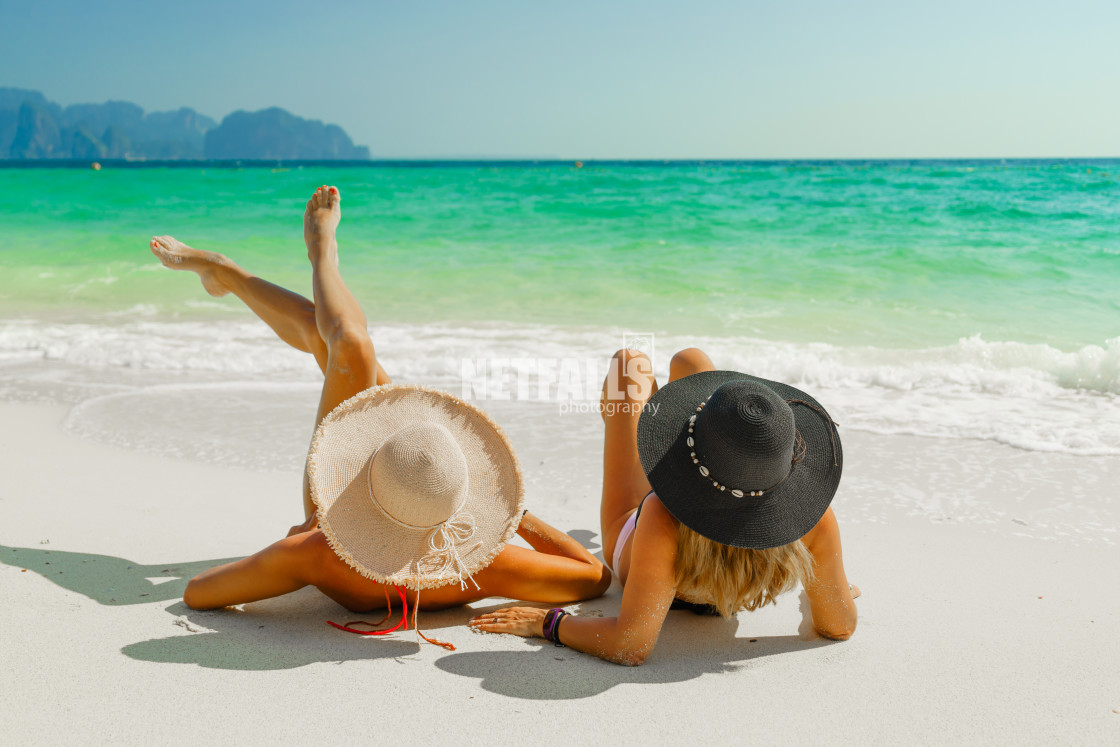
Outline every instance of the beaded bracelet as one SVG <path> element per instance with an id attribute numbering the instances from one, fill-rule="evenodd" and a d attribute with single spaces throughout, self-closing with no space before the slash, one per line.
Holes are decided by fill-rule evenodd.
<path id="1" fill-rule="evenodd" d="M 560 620 L 566 615 L 571 614 L 560 608 L 554 608 L 549 610 L 546 614 L 543 625 L 543 637 L 558 647 L 565 647 L 558 637 L 558 628 Z"/>

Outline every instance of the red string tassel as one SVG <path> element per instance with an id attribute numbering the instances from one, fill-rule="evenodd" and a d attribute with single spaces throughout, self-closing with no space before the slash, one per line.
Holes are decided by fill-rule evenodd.
<path id="1" fill-rule="evenodd" d="M 387 606 L 387 612 L 384 618 L 376 623 L 358 620 L 349 622 L 343 626 L 331 621 L 327 621 L 328 625 L 340 630 L 355 634 L 369 636 L 386 635 L 402 628 L 408 630 L 408 611 L 407 596 L 403 586 L 395 586 L 403 606 L 402 618 L 394 627 L 382 630 L 365 631 L 352 628 L 351 626 L 360 624 L 375 627 L 385 622 L 392 615 L 391 602 L 387 587 L 383 587 L 385 591 Z M 419 607 L 417 602 L 413 612 L 413 625 L 419 637 L 431 644 L 439 646 L 451 651 L 455 651 L 456 647 L 450 643 L 427 637 L 418 628 L 417 619 Z"/>
<path id="2" fill-rule="evenodd" d="M 374 626 L 382 624 L 392 614 L 391 603 L 386 586 L 385 591 L 388 611 L 384 619 L 376 623 L 358 620 L 341 625 L 331 621 L 327 621 L 328 625 L 340 630 L 355 634 L 369 636 L 386 635 L 404 627 L 407 631 L 408 625 L 407 619 L 408 611 L 407 598 L 404 587 L 395 586 L 403 606 L 402 618 L 394 627 L 382 630 L 368 631 L 352 629 L 352 625 L 360 624 Z"/>

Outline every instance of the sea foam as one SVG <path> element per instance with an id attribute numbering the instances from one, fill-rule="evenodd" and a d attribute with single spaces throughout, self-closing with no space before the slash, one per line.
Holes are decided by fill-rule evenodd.
<path id="1" fill-rule="evenodd" d="M 664 382 L 673 350 L 694 346 L 706 350 L 718 366 L 800 386 L 822 402 L 843 427 L 880 433 L 991 440 L 1024 449 L 1087 455 L 1120 455 L 1120 338 L 1066 352 L 1047 345 L 989 341 L 974 335 L 947 346 L 907 349 L 808 344 L 739 337 L 694 337 L 654 334 L 649 342 L 660 381 Z M 242 393 L 257 388 L 252 400 L 276 394 L 275 385 L 295 384 L 305 400 L 321 378 L 312 357 L 283 345 L 265 326 L 255 321 L 172 322 L 145 320 L 123 323 L 62 324 L 37 321 L 0 321 L 0 396 L 19 399 L 21 392 L 70 387 L 69 402 L 114 395 L 118 406 L 130 397 L 147 400 L 170 374 L 181 385 L 230 386 Z M 372 332 L 380 361 L 397 382 L 425 383 L 470 396 L 464 381 L 464 361 L 501 364 L 515 376 L 518 366 L 573 362 L 590 381 L 600 380 L 612 352 L 623 344 L 623 331 L 604 328 L 566 328 L 538 325 L 441 323 L 374 325 Z M 73 388 L 91 387 L 75 396 Z M 100 410 L 90 404 L 87 415 Z"/>

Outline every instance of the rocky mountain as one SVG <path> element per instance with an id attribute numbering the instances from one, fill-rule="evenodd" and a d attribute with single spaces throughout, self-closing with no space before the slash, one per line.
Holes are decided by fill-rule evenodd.
<path id="1" fill-rule="evenodd" d="M 211 159 L 233 159 L 330 160 L 334 159 L 363 160 L 370 158 L 368 148 L 354 145 L 349 136 L 338 126 L 324 124 L 317 120 L 306 120 L 276 107 L 254 112 L 237 111 L 227 116 L 218 127 L 208 131 L 205 137 L 205 155 Z"/>
<path id="2" fill-rule="evenodd" d="M 252 112 L 239 111 L 227 116 L 219 126 L 214 120 L 187 107 L 174 111 L 145 113 L 142 108 L 130 102 L 112 101 L 100 104 L 77 104 L 63 108 L 37 91 L 0 87 L 0 159 L 71 159 L 90 160 L 119 158 L 140 160 L 217 159 L 321 160 L 336 159 L 369 159 L 368 148 L 356 146 L 340 127 L 300 118 L 278 107 Z"/>

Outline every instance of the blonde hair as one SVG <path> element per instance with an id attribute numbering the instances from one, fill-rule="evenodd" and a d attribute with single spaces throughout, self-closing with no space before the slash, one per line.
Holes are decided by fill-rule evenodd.
<path id="1" fill-rule="evenodd" d="M 686 599 L 692 597 L 712 604 L 722 616 L 728 617 L 743 609 L 750 611 L 775 602 L 778 595 L 793 588 L 799 580 L 806 587 L 814 578 L 813 558 L 801 540 L 770 549 L 760 550 L 728 546 L 706 538 L 681 523 L 679 527 L 675 579 L 679 596 Z"/>

